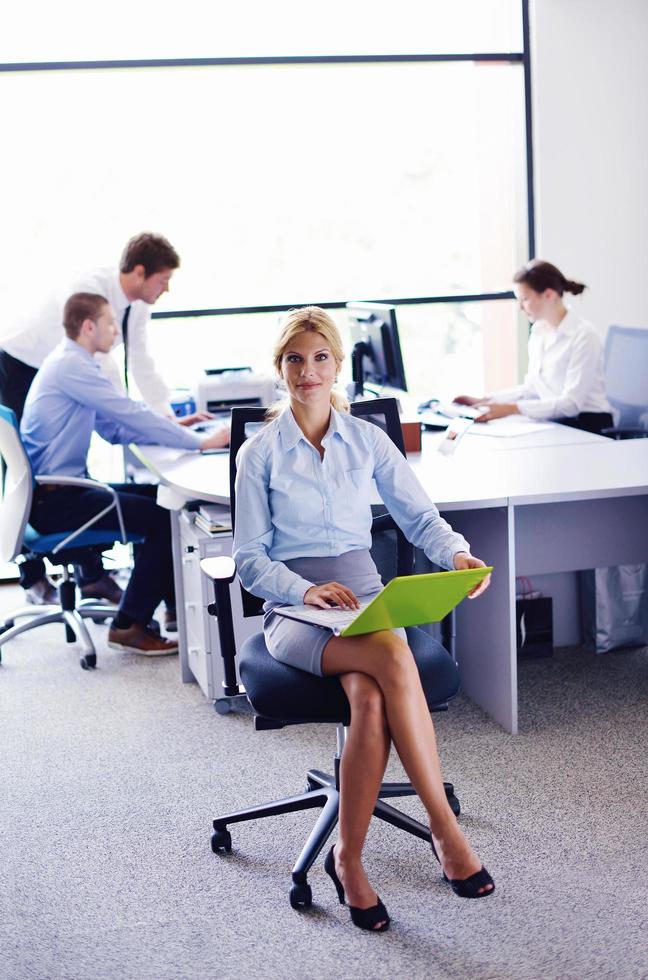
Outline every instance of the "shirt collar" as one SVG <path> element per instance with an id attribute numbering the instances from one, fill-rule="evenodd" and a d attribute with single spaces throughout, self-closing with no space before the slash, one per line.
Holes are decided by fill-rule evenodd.
<path id="1" fill-rule="evenodd" d="M 87 359 L 93 364 L 97 363 L 95 360 L 93 355 L 88 352 L 85 348 L 76 341 L 66 336 L 61 343 L 63 350 L 72 351 Z"/>
<path id="2" fill-rule="evenodd" d="M 292 412 L 288 406 L 278 418 L 278 426 L 285 452 L 291 450 L 301 440 L 307 441 L 295 419 Z M 326 442 L 337 433 L 345 442 L 351 442 L 346 413 L 340 413 L 332 407 L 329 427 L 322 441 Z"/>

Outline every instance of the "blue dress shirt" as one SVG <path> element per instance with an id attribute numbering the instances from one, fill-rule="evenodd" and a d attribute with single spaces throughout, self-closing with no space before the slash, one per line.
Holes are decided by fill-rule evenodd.
<path id="1" fill-rule="evenodd" d="M 389 437 L 376 425 L 332 409 L 329 428 L 321 443 L 325 450 L 324 459 L 303 434 L 289 408 L 243 445 L 237 458 L 236 517 L 233 554 L 243 586 L 258 597 L 291 604 L 300 604 L 306 591 L 313 585 L 283 564 L 286 560 L 301 557 L 328 557 L 371 547 L 371 504 L 373 479 L 385 505 L 408 539 L 441 567 L 453 568 L 453 556 L 460 551 L 469 551 L 469 545 L 439 514 L 406 461 Z"/>
<path id="2" fill-rule="evenodd" d="M 156 414 L 141 404 L 131 400 L 105 377 L 93 356 L 74 340 L 65 338 L 45 359 L 29 390 L 21 423 L 21 436 L 35 474 L 87 477 L 86 460 L 93 430 L 111 443 L 124 444 L 133 441 L 189 450 L 199 450 L 202 440 L 198 435 Z"/>

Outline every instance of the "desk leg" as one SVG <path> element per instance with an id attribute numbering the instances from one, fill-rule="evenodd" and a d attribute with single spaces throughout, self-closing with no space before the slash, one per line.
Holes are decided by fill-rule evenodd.
<path id="1" fill-rule="evenodd" d="M 457 656 L 462 689 L 507 731 L 516 734 L 518 729 L 517 694 L 517 664 L 515 622 L 515 596 L 514 515 L 513 506 L 470 511 L 444 512 L 444 517 L 470 541 L 472 553 L 494 566 L 491 585 L 484 595 L 475 600 L 465 600 L 457 609 Z"/>
<path id="2" fill-rule="evenodd" d="M 192 683 L 196 681 L 189 665 L 187 646 L 187 635 L 185 615 L 185 600 L 183 584 L 182 563 L 182 554 L 180 536 L 180 510 L 170 510 L 174 582 L 178 632 L 179 656 L 181 679 L 184 683 Z"/>

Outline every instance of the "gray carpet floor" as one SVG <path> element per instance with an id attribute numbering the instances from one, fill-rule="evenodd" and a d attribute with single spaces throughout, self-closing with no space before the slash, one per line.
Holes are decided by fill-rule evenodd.
<path id="1" fill-rule="evenodd" d="M 318 861 L 310 876 L 315 904 L 309 913 L 295 913 L 288 904 L 291 865 L 312 825 L 314 811 L 235 827 L 232 854 L 215 857 L 208 846 L 212 819 L 218 812 L 302 790 L 308 767 L 330 768 L 335 741 L 332 727 L 314 726 L 256 734 L 248 715 L 217 716 L 196 685 L 181 685 L 177 658 L 149 660 L 107 650 L 104 627 L 95 626 L 100 666 L 94 673 L 80 670 L 76 648 L 62 643 L 62 627 L 51 626 L 19 638 L 3 649 L 0 671 L 0 975 L 4 980 L 126 978 L 474 978 L 478 979 L 648 978 L 648 861 L 648 649 L 634 649 L 597 657 L 575 648 L 560 650 L 552 659 L 521 662 L 521 735 L 510 737 L 461 694 L 436 722 L 445 774 L 455 782 L 462 805 L 462 826 L 498 882 L 494 897 L 470 902 L 453 895 L 423 843 L 374 822 L 366 849 L 366 865 L 394 920 L 388 934 L 370 936 L 352 927 Z M 15 586 L 0 587 L 0 612 L 16 605 L 21 593 Z M 417 799 L 398 804 L 423 819 Z M 401 778 L 400 766 L 392 759 L 389 777 Z"/>

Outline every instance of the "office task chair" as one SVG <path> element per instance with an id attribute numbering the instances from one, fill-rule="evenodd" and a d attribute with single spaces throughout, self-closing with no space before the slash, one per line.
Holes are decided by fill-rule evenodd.
<path id="1" fill-rule="evenodd" d="M 615 427 L 603 429 L 601 434 L 615 439 L 648 438 L 648 329 L 609 326 L 604 351 L 604 373 L 606 394 L 617 420 Z"/>
<path id="2" fill-rule="evenodd" d="M 58 587 L 59 605 L 26 606 L 11 612 L 0 624 L 0 647 L 19 634 L 49 623 L 64 623 L 67 642 L 80 641 L 82 646 L 81 667 L 87 669 L 96 667 L 96 650 L 83 619 L 89 618 L 101 622 L 115 614 L 118 607 L 96 600 L 81 600 L 77 605 L 74 576 L 69 567 L 70 563 L 82 560 L 91 551 L 112 547 L 117 539 L 123 543 L 142 541 L 141 537 L 126 534 L 118 496 L 111 486 L 88 479 L 60 476 L 33 475 L 30 462 L 21 441 L 15 413 L 0 404 L 0 454 L 6 466 L 4 493 L 0 517 L 0 561 L 11 562 L 18 556 L 47 558 L 55 564 L 63 566 L 63 578 Z M 39 485 L 84 487 L 105 490 L 107 497 L 106 507 L 76 530 L 65 529 L 57 533 L 41 535 L 28 524 L 35 484 Z M 114 509 L 118 528 L 114 530 L 90 530 L 94 522 Z M 27 620 L 16 625 L 18 618 Z"/>
<path id="3" fill-rule="evenodd" d="M 325 722 L 337 725 L 337 748 L 332 775 L 311 768 L 307 773 L 305 791 L 297 795 L 219 816 L 213 822 L 211 845 L 214 853 L 231 851 L 232 843 L 229 824 L 314 808 L 322 810 L 292 870 L 291 905 L 294 909 L 308 909 L 312 903 L 312 892 L 306 876 L 338 822 L 339 800 L 339 765 L 345 737 L 345 727 L 350 723 L 350 706 L 337 677 L 319 677 L 275 661 L 267 649 L 261 632 L 243 642 L 238 660 L 245 693 L 255 713 L 255 730 L 279 729 L 288 725 Z M 446 710 L 449 699 L 457 692 L 459 684 L 456 664 L 446 652 L 430 641 L 430 637 L 420 628 L 407 628 L 408 639 L 419 670 L 430 711 Z M 235 648 L 229 588 L 235 577 L 235 565 L 230 557 L 202 559 L 201 568 L 214 582 L 215 601 L 208 611 L 217 616 L 223 656 L 225 660 L 225 686 L 233 695 L 241 692 L 236 679 Z M 431 840 L 429 828 L 386 803 L 384 799 L 415 794 L 410 783 L 383 783 L 374 812 L 376 817 L 427 842 Z M 352 404 L 352 413 L 381 424 L 403 452 L 402 435 L 396 402 L 393 398 Z M 246 436 L 246 425 L 263 422 L 266 410 L 257 408 L 233 408 L 232 415 L 230 453 L 232 524 L 235 520 L 234 480 L 236 473 L 236 455 Z M 373 520 L 376 540 L 385 532 L 398 534 L 395 569 L 400 574 L 410 574 L 413 566 L 413 550 L 389 515 L 382 513 Z M 241 588 L 244 615 L 259 615 L 263 602 Z M 460 808 L 451 783 L 445 783 L 446 796 L 457 816 Z"/>

